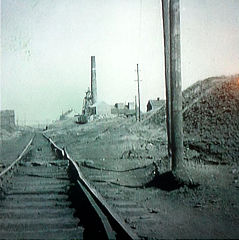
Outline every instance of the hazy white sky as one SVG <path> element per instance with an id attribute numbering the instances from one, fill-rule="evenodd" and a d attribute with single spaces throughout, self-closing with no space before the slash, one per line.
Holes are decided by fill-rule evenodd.
<path id="1" fill-rule="evenodd" d="M 98 99 L 109 103 L 134 101 L 134 97 L 137 92 L 135 65 L 139 63 L 141 79 L 141 92 L 143 109 L 144 111 L 148 100 L 158 97 L 164 98 L 164 68 L 161 5 L 161 0 L 1 0 L 1 109 L 14 109 L 19 120 L 26 118 L 28 123 L 57 119 L 62 111 L 72 108 L 81 113 L 83 98 L 87 89 L 90 85 L 90 55 L 96 56 L 96 63 L 98 94 Z M 181 30 L 182 82 L 184 89 L 196 81 L 210 76 L 239 73 L 239 0 L 181 0 Z"/>

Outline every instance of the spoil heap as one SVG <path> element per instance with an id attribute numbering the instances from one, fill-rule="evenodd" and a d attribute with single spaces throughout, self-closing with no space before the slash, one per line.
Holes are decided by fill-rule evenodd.
<path id="1" fill-rule="evenodd" d="M 192 87 L 193 91 L 185 90 L 184 95 L 184 143 L 188 147 L 197 151 L 201 154 L 201 157 L 209 155 L 214 156 L 214 163 L 224 163 L 239 162 L 239 154 L 238 150 L 239 142 L 239 75 L 237 75 L 232 77 L 212 78 L 199 82 Z"/>
<path id="2" fill-rule="evenodd" d="M 223 76 L 219 77 L 214 77 L 199 81 L 183 91 L 183 113 L 184 135 L 184 147 L 195 150 L 199 153 L 199 160 L 203 160 L 208 161 L 208 157 L 210 156 L 210 162 L 216 164 L 220 163 L 228 164 L 234 162 L 239 163 L 239 154 L 238 150 L 239 142 L 239 75 L 228 77 Z M 165 105 L 163 107 L 155 111 L 144 116 L 142 123 L 145 125 L 155 125 L 166 126 L 165 121 Z"/>

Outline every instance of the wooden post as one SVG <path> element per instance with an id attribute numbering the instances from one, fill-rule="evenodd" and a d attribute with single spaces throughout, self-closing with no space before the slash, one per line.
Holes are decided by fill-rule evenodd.
<path id="1" fill-rule="evenodd" d="M 171 138 L 171 97 L 170 76 L 170 25 L 169 8 L 170 0 L 162 0 L 162 7 L 163 21 L 164 41 L 164 48 L 165 68 L 165 78 L 166 98 L 166 124 L 167 128 L 168 146 L 168 156 L 171 168 L 172 166 L 172 159 Z"/>
<path id="2" fill-rule="evenodd" d="M 182 101 L 181 78 L 181 57 L 180 34 L 180 7 L 179 0 L 171 0 L 170 3 L 170 50 L 171 48 L 170 56 L 171 66 L 170 70 L 171 78 L 171 111 L 172 147 L 172 170 L 176 171 L 180 170 L 183 157 L 183 138 L 182 115 Z"/>
<path id="3" fill-rule="evenodd" d="M 135 95 L 135 111 L 136 123 L 137 121 L 137 97 Z"/>
<path id="4" fill-rule="evenodd" d="M 141 120 L 140 107 L 140 93 L 139 80 L 140 82 L 139 77 L 139 68 L 137 63 L 137 75 L 138 89 L 138 116 L 139 122 Z"/>

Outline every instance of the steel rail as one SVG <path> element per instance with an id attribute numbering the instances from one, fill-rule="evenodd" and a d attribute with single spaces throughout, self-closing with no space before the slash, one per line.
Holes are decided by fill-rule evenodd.
<path id="1" fill-rule="evenodd" d="M 33 140 L 35 136 L 33 136 L 22 152 L 16 160 L 14 160 L 12 164 L 11 164 L 4 170 L 0 173 L 0 179 L 2 178 L 4 174 L 5 174 L 13 168 L 22 158 L 28 150 L 33 141 Z"/>
<path id="2" fill-rule="evenodd" d="M 52 139 L 48 137 L 44 134 L 42 135 L 50 142 L 52 150 L 54 150 L 58 157 L 62 158 L 66 157 L 65 156 L 64 150 L 56 145 Z"/>
<path id="3" fill-rule="evenodd" d="M 82 190 L 100 218 L 104 226 L 108 239 L 115 239 L 115 232 L 112 228 L 116 230 L 116 233 L 124 237 L 122 239 L 128 240 L 139 239 L 139 237 L 134 233 L 132 231 L 127 225 L 123 223 L 118 214 L 113 211 L 102 196 L 86 179 L 83 175 L 78 165 L 70 156 L 65 147 L 62 149 L 55 144 L 50 138 L 43 134 L 44 137 L 50 142 L 53 149 L 57 152 L 61 152 L 64 159 L 68 160 L 69 165 L 68 166 L 68 173 L 72 175 L 75 182 Z"/>
<path id="4" fill-rule="evenodd" d="M 86 196 L 88 200 L 91 204 L 97 214 L 100 218 L 101 222 L 104 227 L 106 236 L 107 236 L 107 239 L 110 239 L 115 240 L 116 238 L 116 237 L 115 233 L 110 224 L 107 218 L 102 212 L 98 205 L 96 204 L 89 191 L 83 185 L 78 179 L 77 182 L 80 187 Z"/>

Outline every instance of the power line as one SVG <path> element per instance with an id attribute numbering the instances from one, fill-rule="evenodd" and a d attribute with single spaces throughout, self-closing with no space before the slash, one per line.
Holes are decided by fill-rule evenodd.
<path id="1" fill-rule="evenodd" d="M 139 81 L 140 83 L 139 74 L 139 64 L 137 64 L 137 70 L 136 68 L 137 73 L 137 77 L 138 89 L 138 107 L 139 121 L 141 120 L 140 107 L 140 90 Z"/>

